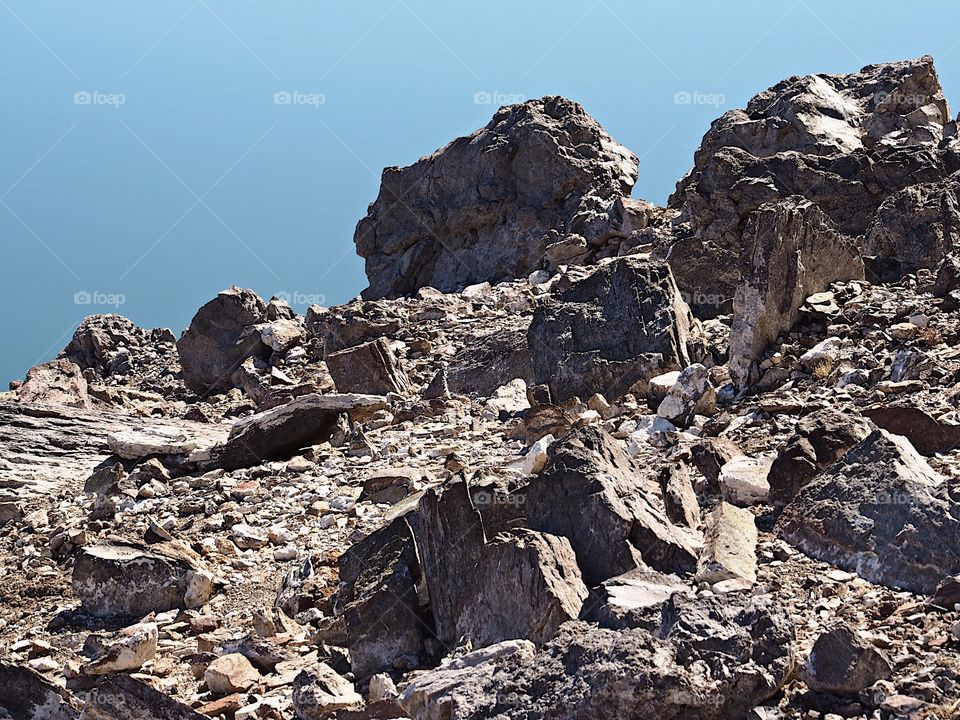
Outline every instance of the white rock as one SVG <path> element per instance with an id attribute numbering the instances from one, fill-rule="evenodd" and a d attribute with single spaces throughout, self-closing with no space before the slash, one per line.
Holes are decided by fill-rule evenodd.
<path id="1" fill-rule="evenodd" d="M 841 340 L 837 337 L 829 337 L 811 348 L 800 357 L 800 362 L 803 367 L 809 370 L 822 364 L 829 363 L 831 366 L 836 363 L 840 353 L 841 347 Z"/>
<path id="2" fill-rule="evenodd" d="M 532 444 L 523 460 L 521 469 L 523 473 L 530 475 L 539 473 L 546 464 L 548 455 L 548 449 L 555 439 L 551 433 Z"/>
<path id="3" fill-rule="evenodd" d="M 122 629 L 117 638 L 102 645 L 99 654 L 83 667 L 83 672 L 88 675 L 106 674 L 140 669 L 148 661 L 155 657 L 158 643 L 158 626 L 154 623 L 142 623 Z"/>
<path id="4" fill-rule="evenodd" d="M 484 407 L 483 415 L 492 419 L 498 417 L 501 412 L 515 413 L 530 408 L 526 393 L 527 387 L 524 380 L 518 378 L 496 389 Z"/>
<path id="5" fill-rule="evenodd" d="M 768 476 L 773 460 L 753 458 L 745 456 L 736 456 L 723 465 L 720 471 L 719 482 L 724 498 L 735 505 L 747 506 L 768 501 L 770 487 Z"/>
<path id="6" fill-rule="evenodd" d="M 210 691 L 215 695 L 223 696 L 248 690 L 260 680 L 260 674 L 251 664 L 246 657 L 238 653 L 230 653 L 217 658 L 211 662 L 204 673 L 204 679 Z"/>

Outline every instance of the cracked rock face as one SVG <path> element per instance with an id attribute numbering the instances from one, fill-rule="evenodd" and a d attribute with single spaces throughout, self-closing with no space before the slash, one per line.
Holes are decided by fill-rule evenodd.
<path id="1" fill-rule="evenodd" d="M 607 214 L 616 200 L 629 193 L 637 179 L 637 157 L 616 142 L 577 103 L 560 97 L 547 97 L 502 108 L 486 127 L 443 148 L 405 168 L 387 168 L 382 175 L 380 194 L 358 226 L 354 238 L 359 256 L 364 257 L 370 286 L 364 292 L 364 298 L 398 297 L 428 285 L 447 292 L 473 283 L 525 276 L 542 266 L 549 232 L 577 233 L 588 238 L 608 232 Z"/>

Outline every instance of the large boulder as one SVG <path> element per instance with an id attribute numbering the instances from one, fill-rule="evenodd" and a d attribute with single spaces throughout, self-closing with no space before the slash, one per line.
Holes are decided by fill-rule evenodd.
<path id="1" fill-rule="evenodd" d="M 75 332 L 70 342 L 59 356 L 77 364 L 82 370 L 91 369 L 101 376 L 112 375 L 118 368 L 118 353 L 129 352 L 136 352 L 142 348 L 150 348 L 160 341 L 174 341 L 171 331 L 164 329 L 144 330 L 122 315 L 116 314 L 99 314 L 86 317 Z"/>
<path id="2" fill-rule="evenodd" d="M 749 710 L 776 693 L 794 668 L 793 627 L 784 610 L 762 599 L 741 603 L 716 600 L 682 600 L 678 596 L 664 604 L 656 632 L 640 628 L 616 631 L 577 621 L 565 623 L 554 639 L 535 653 L 529 645 L 508 642 L 467 655 L 454 662 L 418 676 L 401 691 L 400 703 L 409 715 L 420 720 L 479 720 L 493 717 L 515 720 L 534 718 L 568 718 L 572 720 L 678 720 L 682 719 L 717 720 L 746 717 Z"/>
<path id="3" fill-rule="evenodd" d="M 881 680 L 888 680 L 893 674 L 893 667 L 883 653 L 868 642 L 846 624 L 839 623 L 820 634 L 799 673 L 805 684 L 816 692 L 855 697 L 864 689 Z"/>
<path id="4" fill-rule="evenodd" d="M 537 384 L 549 384 L 553 401 L 561 401 L 577 395 L 585 399 L 599 392 L 609 399 L 618 398 L 635 386 L 669 370 L 679 370 L 700 358 L 699 326 L 677 289 L 667 263 L 636 257 L 624 257 L 602 265 L 591 273 L 546 298 L 537 308 L 527 336 Z"/>
<path id="5" fill-rule="evenodd" d="M 637 157 L 610 137 L 577 103 L 560 97 L 547 97 L 501 108 L 485 128 L 457 140 L 408 167 L 384 169 L 379 196 L 358 225 L 354 238 L 359 256 L 365 258 L 369 287 L 363 294 L 366 299 L 402 296 L 428 285 L 447 292 L 477 282 L 523 277 L 542 265 L 547 244 L 553 239 L 548 233 L 575 233 L 589 238 L 610 232 L 609 212 L 617 199 L 629 194 L 637 178 Z"/>
<path id="6" fill-rule="evenodd" d="M 951 499 L 946 482 L 926 462 L 906 439 L 883 430 L 875 430 L 825 471 L 802 489 L 785 509 L 777 524 L 777 533 L 809 555 L 856 573 L 868 581 L 918 593 L 931 593 L 944 577 L 960 572 L 960 507 Z"/>
<path id="7" fill-rule="evenodd" d="M 88 385 L 78 365 L 65 359 L 61 358 L 32 367 L 27 373 L 26 378 L 17 391 L 17 399 L 23 403 L 36 403 L 56 405 L 87 409 L 92 408 L 92 402 L 88 394 Z"/>
<path id="8" fill-rule="evenodd" d="M 938 147 L 950 115 L 931 57 L 868 66 L 856 73 L 844 75 L 815 75 L 789 78 L 752 98 L 745 109 L 730 110 L 712 124 L 695 155 L 693 168 L 670 198 L 670 206 L 682 210 L 676 225 L 677 237 L 667 252 L 680 289 L 688 294 L 697 316 L 706 317 L 729 311 L 738 277 L 739 258 L 743 249 L 743 219 L 760 206 L 798 193 L 818 206 L 843 235 L 863 236 L 881 203 L 890 195 L 917 183 L 938 182 L 948 175 L 943 153 Z"/>
<path id="9" fill-rule="evenodd" d="M 252 290 L 230 287 L 202 307 L 196 314 L 177 344 L 185 385 L 191 390 L 201 396 L 228 391 L 232 386 L 231 376 L 248 357 L 268 358 L 270 350 L 261 340 L 260 330 L 254 326 L 266 321 L 267 304 Z"/>
<path id="10" fill-rule="evenodd" d="M 788 504 L 802 488 L 828 467 L 838 460 L 852 447 L 868 436 L 874 426 L 869 421 L 853 413 L 834 408 L 826 408 L 804 415 L 798 422 L 794 433 L 780 450 L 769 471 L 770 501 L 774 506 L 781 508 Z"/>
<path id="11" fill-rule="evenodd" d="M 183 546 L 173 543 L 161 543 L 149 546 L 115 542 L 87 547 L 79 554 L 73 569 L 72 586 L 85 610 L 93 616 L 106 618 L 120 616 L 141 618 L 153 612 L 162 612 L 176 608 L 199 608 L 209 599 L 213 591 L 213 578 L 195 554 Z"/>
<path id="12" fill-rule="evenodd" d="M 585 582 L 592 587 L 608 579 L 645 565 L 662 572 L 692 573 L 696 568 L 700 539 L 697 532 L 670 524 L 655 479 L 645 479 L 645 473 L 626 453 L 617 441 L 604 431 L 593 428 L 580 428 L 570 432 L 551 446 L 546 467 L 528 485 L 524 507 L 529 528 L 568 538 L 574 551 Z"/>
<path id="13" fill-rule="evenodd" d="M 80 714 L 78 707 L 79 703 L 64 689 L 28 667 L 0 659 L 0 717 L 9 717 L 15 720 L 77 720 Z"/>
<path id="14" fill-rule="evenodd" d="M 399 359 L 384 338 L 378 339 L 336 352 L 325 354 L 325 361 L 337 390 L 342 393 L 362 393 L 380 395 L 391 393 L 404 394 L 409 388 L 409 381 Z"/>
<path id="15" fill-rule="evenodd" d="M 743 253 L 741 275 L 734 300 L 729 363 L 731 374 L 740 386 L 747 386 L 756 376 L 755 360 L 780 333 L 790 329 L 799 317 L 801 307 L 808 296 L 826 290 L 833 281 L 864 278 L 863 262 L 854 243 L 834 229 L 825 215 L 811 202 L 800 197 L 791 197 L 783 201 L 765 205 L 749 216 L 743 235 Z"/>

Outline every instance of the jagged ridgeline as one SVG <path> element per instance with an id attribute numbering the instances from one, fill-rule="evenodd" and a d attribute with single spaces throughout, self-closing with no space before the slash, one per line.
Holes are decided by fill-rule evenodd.
<path id="1" fill-rule="evenodd" d="M 33 368 L 0 401 L 0 716 L 17 720 L 380 719 L 768 720 L 797 717 L 952 718 L 960 714 L 960 351 L 960 141 L 930 57 L 866 67 L 854 74 L 790 77 L 713 122 L 666 208 L 631 198 L 639 161 L 572 100 L 553 96 L 500 108 L 485 127 L 404 168 L 389 168 L 353 239 L 370 281 L 362 296 L 344 305 L 295 311 L 286 299 L 228 287 L 200 309 L 184 333 L 141 329 L 120 315 L 89 316 L 57 359 Z"/>

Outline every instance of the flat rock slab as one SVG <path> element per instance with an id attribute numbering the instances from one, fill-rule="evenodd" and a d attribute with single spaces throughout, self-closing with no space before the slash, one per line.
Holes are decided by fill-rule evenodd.
<path id="1" fill-rule="evenodd" d="M 219 467 L 229 470 L 258 465 L 267 460 L 287 459 L 304 447 L 328 440 L 336 426 L 337 419 L 341 413 L 367 413 L 388 407 L 387 399 L 381 396 L 356 394 L 308 394 L 282 405 L 243 419 L 232 427 L 229 437 L 223 444 L 210 449 L 198 463 L 203 468 Z"/>
<path id="2" fill-rule="evenodd" d="M 753 514 L 748 510 L 740 508 L 726 502 L 721 502 L 707 518 L 704 539 L 703 550 L 698 562 L 697 579 L 712 584 L 728 580 L 741 579 L 756 583 L 757 561 L 756 550 L 758 535 Z"/>
<path id="3" fill-rule="evenodd" d="M 741 506 L 749 506 L 765 502 L 769 499 L 770 487 L 768 477 L 773 460 L 769 459 L 740 456 L 731 459 L 720 469 L 719 480 L 720 489 L 726 501 Z"/>
<path id="4" fill-rule="evenodd" d="M 921 455 L 950 452 L 960 446 L 960 426 L 940 422 L 919 408 L 900 406 L 880 406 L 863 410 L 863 414 L 878 426 L 892 433 L 905 436 Z"/>

